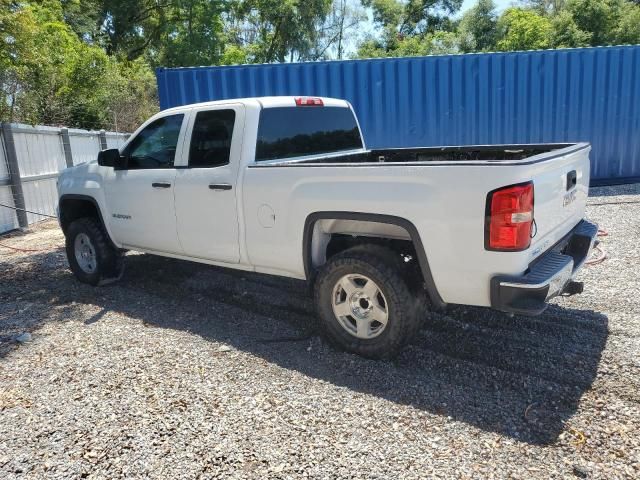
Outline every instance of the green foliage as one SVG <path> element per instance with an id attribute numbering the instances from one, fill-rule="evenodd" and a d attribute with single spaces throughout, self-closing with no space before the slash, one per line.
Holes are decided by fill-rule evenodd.
<path id="1" fill-rule="evenodd" d="M 318 26 L 327 16 L 331 7 L 331 0 L 241 0 L 238 15 L 249 26 L 241 32 L 242 43 L 251 45 L 252 61 L 257 63 L 282 62 L 293 59 L 308 60 L 319 36 Z"/>
<path id="2" fill-rule="evenodd" d="M 443 31 L 439 31 L 429 35 L 430 45 L 429 54 L 436 55 L 440 55 L 461 53 L 461 50 L 458 36 L 453 32 Z"/>
<path id="3" fill-rule="evenodd" d="M 591 45 L 605 45 L 612 39 L 612 32 L 616 22 L 619 18 L 619 10 L 622 3 L 618 0 L 568 0 L 566 8 L 573 18 L 579 30 L 590 33 L 590 41 Z"/>
<path id="4" fill-rule="evenodd" d="M 161 31 L 159 43 L 163 46 L 157 58 L 161 65 L 177 66 L 209 65 L 218 63 L 224 51 L 223 36 L 223 23 L 221 15 L 223 10 L 223 2 L 213 1 L 182 0 L 175 3 L 175 7 L 164 14 L 166 18 Z"/>
<path id="5" fill-rule="evenodd" d="M 381 33 L 374 38 L 368 38 L 360 45 L 356 56 L 362 58 L 384 56 L 406 56 L 425 55 L 436 50 L 440 51 L 449 49 L 459 51 L 457 39 L 453 47 L 450 35 L 445 43 L 441 40 L 445 37 L 434 37 L 439 32 L 451 33 L 454 29 L 454 22 L 450 16 L 459 10 L 463 0 L 362 0 L 362 4 L 372 9 L 374 21 Z"/>
<path id="6" fill-rule="evenodd" d="M 404 11 L 404 4 L 397 0 L 364 0 L 363 3 L 366 6 L 371 8 L 373 12 L 373 19 L 378 25 L 383 27 L 390 26 L 394 27 L 400 24 Z"/>
<path id="7" fill-rule="evenodd" d="M 383 56 L 424 55 L 439 52 L 443 53 L 524 50 L 624 44 L 640 44 L 640 2 L 631 0 L 521 0 L 522 7 L 510 7 L 498 15 L 493 0 L 480 0 L 462 15 L 459 21 L 446 16 L 457 10 L 458 2 L 440 2 L 416 0 L 363 0 L 363 3 L 371 7 L 378 32 L 360 44 L 356 56 L 361 58 Z M 447 35 L 444 49 L 434 48 L 437 43 L 429 37 L 437 33 Z"/>
<path id="8" fill-rule="evenodd" d="M 19 8 L 17 4 L 10 0 L 0 0 L 0 119 L 13 118 L 16 105 L 17 98 L 21 93 L 21 86 L 30 73 L 28 65 L 33 64 L 31 46 L 34 41 L 36 30 L 35 20 L 32 13 Z"/>
<path id="9" fill-rule="evenodd" d="M 60 0 L 63 16 L 65 21 L 78 36 L 83 39 L 94 43 L 99 40 L 101 36 L 99 28 L 102 19 L 101 15 L 102 3 L 100 0 Z"/>
<path id="10" fill-rule="evenodd" d="M 309 58 L 311 60 L 342 59 L 349 44 L 355 44 L 360 38 L 359 26 L 368 18 L 362 6 L 360 0 L 333 0 L 330 12 L 319 29 L 318 40 Z"/>
<path id="11" fill-rule="evenodd" d="M 572 17 L 578 29 L 589 34 L 589 44 L 593 46 L 616 44 L 640 44 L 640 5 L 629 1 L 621 0 L 567 0 L 566 10 Z"/>
<path id="12" fill-rule="evenodd" d="M 551 18 L 552 29 L 550 39 L 550 46 L 553 48 L 572 48 L 588 46 L 590 44 L 591 34 L 580 30 L 571 14 L 567 11 L 561 11 L 560 13 Z"/>
<path id="13" fill-rule="evenodd" d="M 131 61 L 118 61 L 112 57 L 107 66 L 107 74 L 104 78 L 104 84 L 100 92 L 100 100 L 102 116 L 101 127 L 117 131 L 133 132 L 141 123 L 158 110 L 155 75 L 153 71 L 145 60 L 141 58 Z"/>
<path id="14" fill-rule="evenodd" d="M 496 8 L 493 0 L 479 0 L 477 4 L 466 12 L 463 16 L 458 30 L 462 52 L 469 52 L 488 51 L 495 50 L 497 38 L 497 17 Z"/>
<path id="15" fill-rule="evenodd" d="M 357 52 L 357 58 L 403 57 L 452 54 L 460 53 L 460 49 L 457 35 L 452 32 L 440 31 L 428 34 L 421 38 L 416 36 L 403 38 L 394 43 L 394 47 L 390 49 L 372 39 L 363 42 Z"/>
<path id="16" fill-rule="evenodd" d="M 498 22 L 498 31 L 499 39 L 497 43 L 498 49 L 504 51 L 513 51 L 526 50 L 545 49 L 550 47 L 550 36 L 552 27 L 549 19 L 540 15 L 532 10 L 526 10 L 518 8 L 508 8 L 500 18 Z"/>
<path id="17" fill-rule="evenodd" d="M 391 38 L 397 33 L 403 36 L 421 36 L 441 30 L 445 30 L 452 25 L 450 16 L 458 11 L 462 4 L 462 0 L 362 0 L 363 5 L 372 9 L 374 22 L 383 30 L 383 35 Z"/>
<path id="18" fill-rule="evenodd" d="M 250 53 L 244 48 L 237 45 L 227 45 L 221 57 L 220 61 L 220 65 L 234 65 L 247 64 Z"/>
<path id="19" fill-rule="evenodd" d="M 404 8 L 404 16 L 403 21 L 400 27 L 400 32 L 405 35 L 423 35 L 437 31 L 448 30 L 452 29 L 452 23 L 451 16 L 459 11 L 463 0 L 408 0 Z"/>
<path id="20" fill-rule="evenodd" d="M 0 60 L 2 68 L 0 97 L 0 116 L 3 120 L 93 128 L 110 127 L 114 125 L 112 110 L 128 94 L 132 95 L 127 107 L 132 109 L 136 121 L 120 124 L 126 129 L 131 129 L 149 113 L 157 108 L 155 98 L 155 81 L 151 69 L 143 62 L 134 68 L 126 68 L 108 55 L 101 47 L 82 41 L 65 21 L 60 2 L 44 1 L 24 6 L 4 0 L 0 23 L 5 41 L 0 46 Z"/>
<path id="21" fill-rule="evenodd" d="M 523 3 L 525 7 L 532 9 L 537 13 L 544 16 L 553 15 L 560 13 L 564 8 L 567 0 L 525 0 L 521 3 Z"/>
<path id="22" fill-rule="evenodd" d="M 640 3 L 636 4 L 630 2 L 626 2 L 621 6 L 619 20 L 617 21 L 612 33 L 612 43 L 617 44 L 640 44 Z"/>

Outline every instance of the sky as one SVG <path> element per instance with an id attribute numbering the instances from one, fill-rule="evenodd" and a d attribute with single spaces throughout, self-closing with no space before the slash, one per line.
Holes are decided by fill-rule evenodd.
<path id="1" fill-rule="evenodd" d="M 496 5 L 498 12 L 500 12 L 507 8 L 514 0 L 493 0 Z M 474 5 L 478 0 L 464 0 L 463 4 L 461 8 L 460 12 L 463 13 Z"/>

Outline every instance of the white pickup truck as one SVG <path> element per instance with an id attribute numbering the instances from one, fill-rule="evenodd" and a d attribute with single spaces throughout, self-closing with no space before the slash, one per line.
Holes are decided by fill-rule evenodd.
<path id="1" fill-rule="evenodd" d="M 96 161 L 65 170 L 58 179 L 60 224 L 66 236 L 66 249 L 71 269 L 79 280 L 96 286 L 120 278 L 123 271 L 123 251 L 133 250 L 232 268 L 303 279 L 312 283 L 319 322 L 326 337 L 343 349 L 373 358 L 393 356 L 415 335 L 427 304 L 439 309 L 450 303 L 484 306 L 511 313 L 539 314 L 553 295 L 579 293 L 583 284 L 572 280 L 594 244 L 597 226 L 583 219 L 588 192 L 590 144 L 566 144 L 470 146 L 367 150 L 351 105 L 342 99 L 308 97 L 264 97 L 202 103 L 164 110 L 146 121 L 121 148 L 101 151 Z"/>

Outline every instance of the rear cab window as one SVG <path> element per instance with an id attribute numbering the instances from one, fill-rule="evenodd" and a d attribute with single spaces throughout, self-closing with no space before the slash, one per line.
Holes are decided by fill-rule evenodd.
<path id="1" fill-rule="evenodd" d="M 260 115 L 256 149 L 256 162 L 338 152 L 359 149 L 363 148 L 360 132 L 354 115 L 350 108 L 329 106 L 306 106 L 304 107 L 279 107 L 263 108 Z"/>

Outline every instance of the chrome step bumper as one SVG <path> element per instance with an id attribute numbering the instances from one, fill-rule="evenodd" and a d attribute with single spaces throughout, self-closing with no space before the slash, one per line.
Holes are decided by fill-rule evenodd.
<path id="1" fill-rule="evenodd" d="M 506 312 L 530 315 L 536 315 L 541 313 L 546 309 L 548 300 L 562 293 L 572 280 L 587 259 L 596 239 L 598 229 L 597 224 L 583 220 L 555 245 L 535 260 L 524 275 L 519 276 L 499 275 L 491 279 L 491 302 L 492 308 Z"/>

